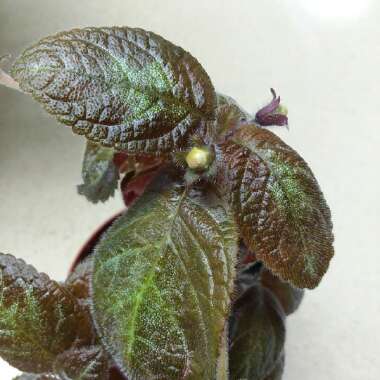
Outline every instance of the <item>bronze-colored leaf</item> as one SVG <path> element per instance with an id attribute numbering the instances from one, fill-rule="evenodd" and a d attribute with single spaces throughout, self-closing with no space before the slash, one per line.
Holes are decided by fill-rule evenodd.
<path id="1" fill-rule="evenodd" d="M 102 347 L 98 346 L 73 348 L 58 356 L 54 366 L 55 368 L 55 372 L 59 375 L 62 380 L 107 380 L 109 371 L 108 355 L 107 355 Z"/>
<path id="2" fill-rule="evenodd" d="M 96 248 L 92 280 L 93 318 L 103 343 L 119 367 L 129 379 L 169 379 L 214 380 L 221 336 L 229 313 L 230 298 L 233 288 L 237 243 L 237 233 L 233 218 L 225 207 L 225 202 L 210 189 L 187 189 L 182 181 L 162 170 L 145 192 L 119 220 L 114 223 Z"/>
<path id="3" fill-rule="evenodd" d="M 231 131 L 242 123 L 253 119 L 253 117 L 239 106 L 239 104 L 232 98 L 228 96 L 217 93 L 217 107 L 216 111 L 217 119 L 218 131 L 218 135 L 222 135 L 226 136 Z"/>
<path id="4" fill-rule="evenodd" d="M 189 137 L 196 133 L 208 138 L 213 134 L 215 117 L 216 95 L 212 84 L 207 74 L 197 60 L 184 50 L 152 32 L 126 27 L 76 29 L 45 38 L 25 51 L 15 62 L 11 74 L 25 92 L 29 93 L 61 122 L 72 127 L 73 131 L 105 146 L 110 146 L 133 153 L 166 153 L 183 149 L 189 144 Z"/>
<path id="5" fill-rule="evenodd" d="M 31 374 L 25 373 L 13 379 L 14 380 L 62 380 L 60 377 L 54 374 Z"/>
<path id="6" fill-rule="evenodd" d="M 90 298 L 90 280 L 92 273 L 92 255 L 78 264 L 74 269 L 68 276 L 64 284 L 67 289 L 85 309 L 89 312 Z"/>
<path id="7" fill-rule="evenodd" d="M 262 380 L 270 379 L 283 354 L 285 338 L 285 315 L 281 306 L 270 291 L 258 285 L 253 285 L 235 302 L 230 323 L 230 349 L 229 353 L 230 363 L 230 379 L 237 379 Z"/>
<path id="8" fill-rule="evenodd" d="M 0 254 L 0 356 L 13 366 L 25 372 L 39 373 L 50 372 L 57 355 L 69 348 L 75 342 L 86 342 L 90 334 L 90 325 L 86 315 L 75 299 L 63 286 L 52 280 L 45 274 L 39 273 L 32 267 L 10 255 Z"/>
<path id="9" fill-rule="evenodd" d="M 316 288 L 327 269 L 333 254 L 333 238 L 330 211 L 312 171 L 301 157 L 272 132 L 253 125 L 243 125 L 236 131 L 231 140 L 218 146 L 219 184 L 224 188 L 235 212 L 237 222 L 240 226 L 241 235 L 249 249 L 271 270 L 283 280 L 290 282 L 298 288 Z"/>

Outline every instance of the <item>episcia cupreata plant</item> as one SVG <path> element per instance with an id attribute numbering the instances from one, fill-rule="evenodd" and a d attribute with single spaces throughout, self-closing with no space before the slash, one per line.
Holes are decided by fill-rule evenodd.
<path id="1" fill-rule="evenodd" d="M 83 163 L 83 184 L 77 189 L 92 202 L 106 201 L 120 184 L 127 209 L 103 234 L 87 257 L 78 264 L 64 283 L 58 283 L 13 256 L 0 254 L 0 355 L 12 365 L 26 373 L 17 379 L 71 379 L 75 380 L 106 379 L 281 380 L 284 363 L 285 318 L 299 307 L 304 288 L 315 289 L 326 271 L 333 254 L 333 238 L 330 211 L 311 170 L 299 155 L 265 126 L 288 124 L 286 113 L 274 91 L 273 100 L 253 117 L 240 108 L 231 98 L 216 93 L 208 75 L 194 57 L 156 34 L 139 29 L 115 27 L 76 29 L 45 38 L 22 53 L 8 74 L 1 72 L 0 83 L 32 95 L 51 114 L 88 140 Z"/>

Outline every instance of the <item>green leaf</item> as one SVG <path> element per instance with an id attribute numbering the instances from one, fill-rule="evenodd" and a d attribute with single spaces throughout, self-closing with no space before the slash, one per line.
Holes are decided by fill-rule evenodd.
<path id="1" fill-rule="evenodd" d="M 219 175 L 219 184 L 224 187 L 234 211 L 244 242 L 260 261 L 283 280 L 291 283 L 298 288 L 315 288 L 327 270 L 333 254 L 333 238 L 330 211 L 312 171 L 301 157 L 278 137 L 269 131 L 252 125 L 244 125 L 238 129 L 230 141 L 220 145 L 218 149 Z"/>
<path id="2" fill-rule="evenodd" d="M 271 292 L 259 285 L 254 285 L 247 290 L 234 304 L 233 313 L 230 322 L 230 349 L 229 353 L 230 361 L 230 379 L 269 380 L 283 354 L 285 338 L 285 315 L 280 305 L 274 297 Z"/>
<path id="3" fill-rule="evenodd" d="M 82 174 L 83 184 L 78 186 L 78 190 L 79 194 L 84 195 L 91 202 L 96 203 L 99 201 L 104 202 L 114 195 L 115 189 L 117 188 L 119 177 L 119 170 L 113 161 L 114 153 L 114 149 L 103 147 L 89 141 L 87 143 L 82 166 Z"/>
<path id="4" fill-rule="evenodd" d="M 224 325 L 229 313 L 230 298 L 234 282 L 237 244 L 237 235 L 235 226 L 222 200 L 211 190 L 187 189 L 167 172 L 162 171 L 144 194 L 108 231 L 96 249 L 92 281 L 93 303 L 93 318 L 103 343 L 117 364 L 130 379 L 214 379 Z"/>
<path id="5" fill-rule="evenodd" d="M 55 370 L 62 380 L 101 380 L 108 379 L 109 366 L 108 364 L 107 355 L 101 346 L 92 346 L 90 347 L 72 348 L 59 356 L 55 364 Z"/>
<path id="6" fill-rule="evenodd" d="M 54 281 L 50 280 L 46 274 L 38 273 L 33 267 L 26 265 L 24 261 L 15 259 L 13 256 L 0 254 L 0 356 L 13 366 L 25 372 L 41 373 L 50 372 L 57 355 L 69 348 L 74 341 L 85 342 L 90 334 L 90 322 L 80 306 L 69 292 L 63 287 Z"/>
<path id="7" fill-rule="evenodd" d="M 45 38 L 25 51 L 14 64 L 11 74 L 25 92 L 29 93 L 61 122 L 72 127 L 74 132 L 85 135 L 88 139 L 129 152 L 162 153 L 181 150 L 188 144 L 188 140 L 195 132 L 206 137 L 212 132 L 215 116 L 216 95 L 212 84 L 207 74 L 197 60 L 181 48 L 151 32 L 125 27 L 76 29 Z"/>
<path id="8" fill-rule="evenodd" d="M 297 310 L 301 303 L 304 296 L 304 290 L 293 287 L 291 284 L 284 282 L 274 275 L 268 270 L 264 270 L 261 275 L 261 281 L 262 285 L 270 290 L 274 294 L 281 304 L 286 314 L 289 315 L 293 313 Z"/>

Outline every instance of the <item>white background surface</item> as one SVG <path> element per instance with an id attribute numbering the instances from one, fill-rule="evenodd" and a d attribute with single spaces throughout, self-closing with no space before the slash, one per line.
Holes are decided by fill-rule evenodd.
<path id="1" fill-rule="evenodd" d="M 285 380 L 378 380 L 380 376 L 380 307 L 379 196 L 380 98 L 380 3 L 367 0 L 282 0 L 250 1 L 198 0 L 187 1 L 119 0 L 96 1 L 72 0 L 60 1 L 0 0 L 0 56 L 7 53 L 18 54 L 23 47 L 46 35 L 73 27 L 97 25 L 121 25 L 138 26 L 157 32 L 188 50 L 199 59 L 210 75 L 217 89 L 236 98 L 247 110 L 254 111 L 270 98 L 269 87 L 275 87 L 290 110 L 290 131 L 279 131 L 280 135 L 310 163 L 332 208 L 336 239 L 336 256 L 321 286 L 308 294 L 299 312 L 288 319 L 288 329 Z M 0 250 L 21 257 L 56 279 L 63 279 L 78 249 L 93 229 L 102 221 L 121 208 L 118 197 L 105 205 L 92 206 L 76 194 L 75 185 L 79 183 L 83 141 L 48 117 L 29 97 L 0 88 Z M 0 363 L 0 380 L 7 380 L 17 373 Z"/>

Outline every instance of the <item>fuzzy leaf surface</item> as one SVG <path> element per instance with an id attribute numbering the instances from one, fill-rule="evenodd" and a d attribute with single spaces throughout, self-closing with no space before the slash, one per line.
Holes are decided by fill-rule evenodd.
<path id="1" fill-rule="evenodd" d="M 259 285 L 255 285 L 251 287 L 235 302 L 232 315 L 230 322 L 230 375 L 231 379 L 238 379 L 261 380 L 271 379 L 270 375 L 274 374 L 274 370 L 282 356 L 284 347 L 285 337 L 285 315 L 280 305 L 274 297 L 271 292 Z"/>
<path id="2" fill-rule="evenodd" d="M 85 341 L 89 333 L 88 321 L 82 309 L 71 294 L 57 282 L 50 280 L 46 274 L 39 273 L 32 267 L 10 255 L 0 254 L 0 356 L 13 366 L 25 372 L 39 373 L 50 372 L 56 356 L 71 346 L 74 341 Z"/>
<path id="3" fill-rule="evenodd" d="M 118 185 L 119 175 L 119 170 L 113 161 L 114 153 L 114 149 L 100 146 L 100 145 L 89 141 L 87 142 L 82 167 L 82 174 L 83 184 L 78 186 L 78 190 L 79 194 L 83 195 L 91 202 L 96 203 L 100 201 L 104 202 L 113 196 Z"/>
<path id="4" fill-rule="evenodd" d="M 91 256 L 80 262 L 68 276 L 65 282 L 65 286 L 76 299 L 80 302 L 87 304 L 90 299 L 90 280 L 92 273 L 92 256 Z"/>
<path id="5" fill-rule="evenodd" d="M 298 288 L 315 288 L 327 270 L 333 254 L 333 237 L 330 211 L 312 171 L 301 157 L 272 132 L 252 125 L 244 125 L 237 130 L 231 140 L 219 146 L 219 183 L 224 186 L 235 214 L 244 242 L 260 261 L 283 280 L 291 283 Z"/>
<path id="6" fill-rule="evenodd" d="M 61 378 L 56 375 L 52 374 L 31 374 L 25 373 L 13 379 L 14 380 L 62 380 Z"/>
<path id="7" fill-rule="evenodd" d="M 221 94 L 217 93 L 217 107 L 216 111 L 218 128 L 218 134 L 222 135 L 233 129 L 235 127 L 242 123 L 253 119 L 253 117 L 239 106 L 239 104 L 232 98 L 228 96 Z"/>
<path id="8" fill-rule="evenodd" d="M 108 378 L 108 374 L 109 368 L 107 356 L 108 356 L 101 346 L 91 346 L 87 347 L 73 348 L 65 352 L 58 357 L 55 363 L 55 372 L 59 375 L 62 380 L 103 380 Z"/>
<path id="9" fill-rule="evenodd" d="M 210 190 L 186 190 L 183 185 L 165 171 L 158 174 L 155 180 L 124 216 L 114 223 L 95 251 L 94 271 L 92 279 L 93 305 L 93 316 L 100 337 L 118 366 L 130 380 L 139 379 L 214 379 L 221 337 L 229 310 L 235 272 L 234 268 L 237 246 L 237 234 L 233 219 L 226 210 L 224 202 Z"/>
<path id="10" fill-rule="evenodd" d="M 126 27 L 76 29 L 45 38 L 25 51 L 15 63 L 11 72 L 13 77 L 24 91 L 30 94 L 61 122 L 72 127 L 73 131 L 101 144 L 130 152 L 161 153 L 180 150 L 187 145 L 189 136 L 196 132 L 207 137 L 213 124 L 209 122 L 215 118 L 216 95 L 212 84 L 207 74 L 197 60 L 184 50 L 152 32 Z"/>

